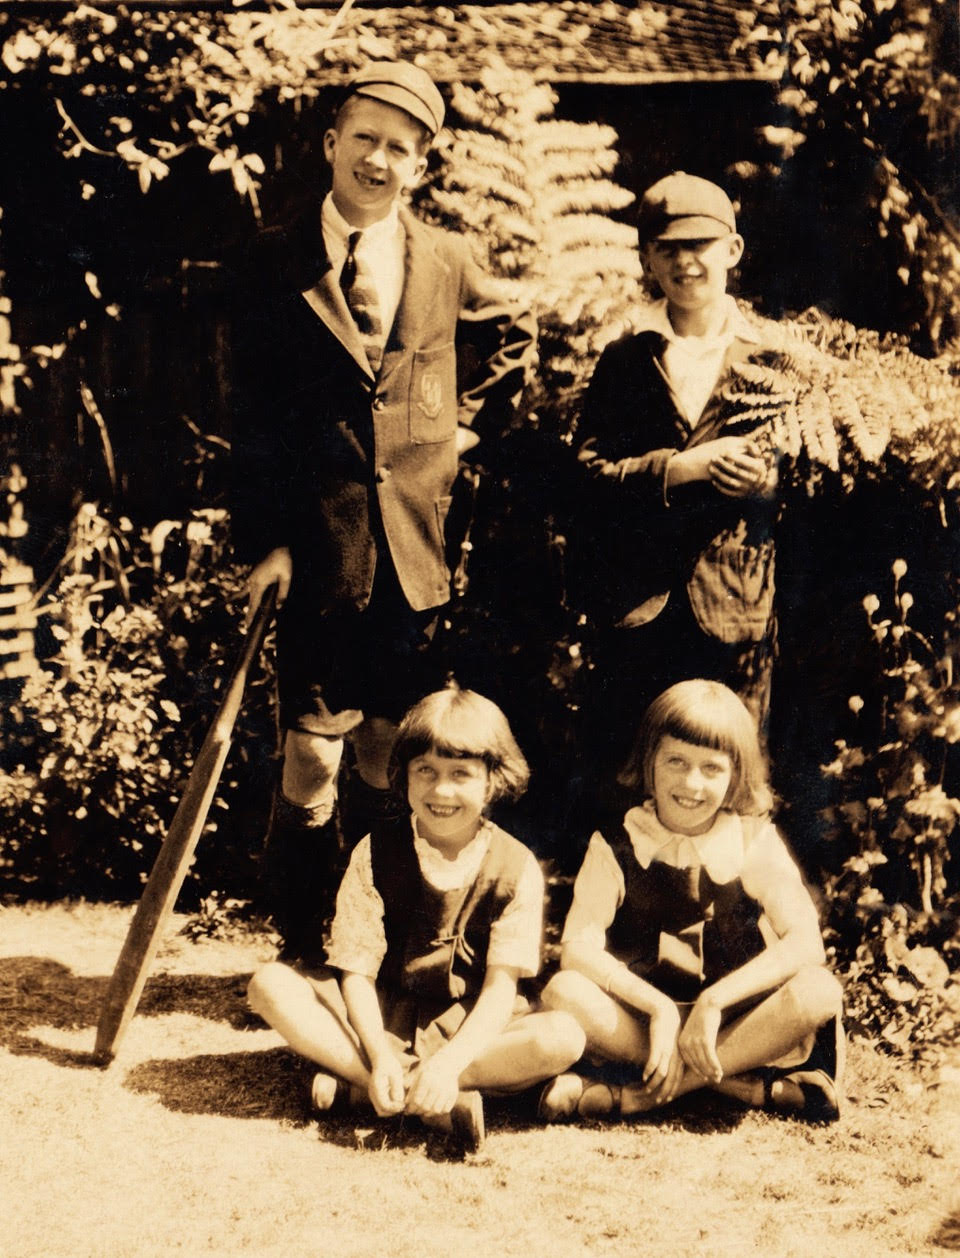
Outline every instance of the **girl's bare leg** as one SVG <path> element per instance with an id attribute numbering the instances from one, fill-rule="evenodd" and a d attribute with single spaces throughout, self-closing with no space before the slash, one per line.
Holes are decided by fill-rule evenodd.
<path id="1" fill-rule="evenodd" d="M 485 1089 L 507 1091 L 519 1091 L 563 1072 L 582 1056 L 585 1040 L 584 1033 L 574 1018 L 562 1012 L 540 1012 L 527 1015 L 507 1028 L 462 1074 L 460 1084 L 462 1089 Z"/>
<path id="2" fill-rule="evenodd" d="M 293 969 L 281 963 L 271 962 L 260 969 L 252 978 L 248 989 L 249 1006 L 281 1035 L 294 1051 L 331 1073 L 365 1090 L 369 1083 L 369 1071 L 355 1041 L 342 1023 L 319 1000 L 311 984 Z"/>
<path id="3" fill-rule="evenodd" d="M 715 1089 L 751 1104 L 763 1103 L 762 1085 L 756 1081 L 737 1077 L 784 1056 L 812 1032 L 837 1014 L 841 1006 L 841 987 L 828 971 L 819 967 L 806 967 L 765 1000 L 719 1032 L 717 1051 L 725 1077 Z M 574 971 L 561 971 L 548 984 L 541 999 L 547 1007 L 571 1012 L 586 1032 L 587 1050 L 610 1060 L 642 1065 L 649 1051 L 645 1017 L 631 1013 L 590 980 Z M 640 1084 L 624 1086 L 621 1096 L 622 1112 L 629 1113 L 652 1108 L 650 1096 Z M 676 1091 L 677 1096 L 708 1086 L 704 1077 L 687 1069 Z"/>
<path id="4" fill-rule="evenodd" d="M 716 1050 L 725 1076 L 715 1089 L 752 1104 L 763 1103 L 762 1085 L 737 1077 L 773 1062 L 786 1054 L 840 1011 L 842 998 L 840 984 L 827 970 L 819 967 L 806 967 L 780 988 L 740 1018 L 720 1030 Z M 648 1108 L 650 1103 L 641 1088 L 630 1087 L 623 1090 L 622 1109 L 626 1113 Z M 702 1076 L 688 1069 L 681 1080 L 676 1095 L 681 1095 L 709 1085 Z"/>
<path id="5" fill-rule="evenodd" d="M 561 970 L 553 976 L 542 993 L 541 1001 L 549 1009 L 569 1013 L 585 1031 L 586 1051 L 608 1060 L 642 1065 L 646 1060 L 649 1048 L 645 1017 L 630 1011 L 591 980 L 574 970 Z"/>

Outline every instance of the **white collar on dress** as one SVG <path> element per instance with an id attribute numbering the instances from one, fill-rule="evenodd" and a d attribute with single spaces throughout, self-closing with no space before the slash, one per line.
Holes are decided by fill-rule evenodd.
<path id="1" fill-rule="evenodd" d="M 629 809 L 624 818 L 624 824 L 637 862 L 646 869 L 655 859 L 676 868 L 704 867 L 715 883 L 723 884 L 740 875 L 743 869 L 745 848 L 742 822 L 738 814 L 723 810 L 718 813 L 710 829 L 698 836 L 683 836 L 664 827 L 657 817 L 653 801 L 648 799 L 641 805 Z"/>

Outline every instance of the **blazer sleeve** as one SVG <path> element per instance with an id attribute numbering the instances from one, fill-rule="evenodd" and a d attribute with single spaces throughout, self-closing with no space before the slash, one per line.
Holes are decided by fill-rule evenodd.
<path id="1" fill-rule="evenodd" d="M 537 326 L 532 312 L 505 301 L 494 282 L 468 257 L 463 260 L 460 310 L 457 328 L 458 369 L 462 383 L 458 408 L 458 423 L 475 428 L 478 436 L 495 435 L 509 424 L 525 383 L 536 365 Z"/>
<path id="2" fill-rule="evenodd" d="M 606 349 L 598 362 L 587 390 L 578 427 L 578 458 L 589 478 L 601 485 L 624 486 L 629 495 L 649 510 L 665 506 L 665 475 L 670 458 L 679 451 L 675 434 L 666 431 L 651 413 L 645 388 L 631 360 L 630 343 L 622 342 Z"/>

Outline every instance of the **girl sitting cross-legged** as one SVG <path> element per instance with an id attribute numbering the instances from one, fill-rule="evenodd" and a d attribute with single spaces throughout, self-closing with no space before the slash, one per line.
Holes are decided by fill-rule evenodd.
<path id="1" fill-rule="evenodd" d="M 843 1050 L 840 984 L 827 970 L 815 906 L 785 845 L 768 816 L 772 801 L 755 724 L 738 696 L 718 682 L 691 679 L 670 687 L 654 700 L 644 717 L 633 754 L 619 780 L 639 801 L 593 835 L 577 878 L 562 938 L 561 968 L 542 993 L 546 1007 L 571 1013 L 586 1031 L 588 1074 L 563 1073 L 543 1090 L 540 1113 L 547 1119 L 645 1112 L 698 1088 L 709 1087 L 747 1103 L 827 1121 L 838 1117 Z"/>
<path id="2" fill-rule="evenodd" d="M 410 710 L 400 723 L 393 754 L 392 777 L 411 809 L 399 820 L 379 824 L 354 850 L 340 888 L 327 954 L 330 969 L 298 970 L 274 961 L 254 975 L 249 992 L 251 1006 L 299 1053 L 321 1067 L 311 1086 L 314 1108 L 324 1111 L 346 1091 L 366 1097 L 380 1116 L 411 1113 L 429 1124 L 453 1130 L 468 1148 L 477 1149 L 485 1133 L 480 1089 L 515 1092 L 565 1071 L 584 1051 L 584 1034 L 577 1022 L 564 1012 L 533 1012 L 518 991 L 518 978 L 535 976 L 540 963 L 544 882 L 533 853 L 487 818 L 486 809 L 498 797 L 524 791 L 529 770 L 500 708 L 475 692 L 451 688 L 429 695 Z"/>

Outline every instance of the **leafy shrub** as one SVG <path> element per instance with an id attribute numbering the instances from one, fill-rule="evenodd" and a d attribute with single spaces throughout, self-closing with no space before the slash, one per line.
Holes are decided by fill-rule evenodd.
<path id="1" fill-rule="evenodd" d="M 226 561 L 226 517 L 223 511 L 199 511 L 187 522 L 166 521 L 138 539 L 128 520 L 114 525 L 91 504 L 84 504 L 74 522 L 68 553 L 52 579 L 43 610 L 55 648 L 41 669 L 10 702 L 7 734 L 0 746 L 0 875 L 9 890 L 45 898 L 67 893 L 98 898 L 137 898 L 176 806 L 234 654 L 242 603 L 239 572 Z M 189 882 L 193 898 L 201 887 L 249 890 L 255 869 L 251 842 L 262 835 L 270 787 L 271 717 L 267 674 L 257 679 L 205 832 L 218 837 L 201 844 Z"/>
<path id="2" fill-rule="evenodd" d="M 900 558 L 892 564 L 893 588 L 886 614 L 877 594 L 864 598 L 867 625 L 876 654 L 878 687 L 866 697 L 852 695 L 849 705 L 859 727 L 857 744 L 841 739 L 824 773 L 836 789 L 836 800 L 825 812 L 828 840 L 834 847 L 832 867 L 826 879 L 827 923 L 835 957 L 850 982 L 850 1014 L 860 1029 L 888 1050 L 925 1059 L 936 1045 L 960 1039 L 960 984 L 950 973 L 960 969 L 960 877 L 950 866 L 951 842 L 960 818 L 956 747 L 960 739 L 960 680 L 955 673 L 960 651 L 958 611 L 948 617 L 941 642 L 936 644 L 909 624 L 915 598 L 903 585 L 907 564 Z"/>

